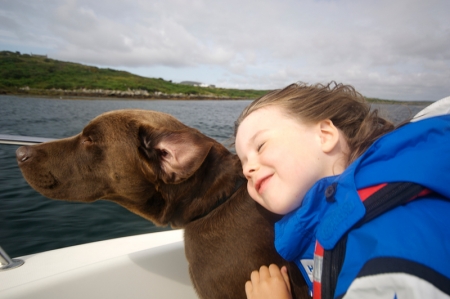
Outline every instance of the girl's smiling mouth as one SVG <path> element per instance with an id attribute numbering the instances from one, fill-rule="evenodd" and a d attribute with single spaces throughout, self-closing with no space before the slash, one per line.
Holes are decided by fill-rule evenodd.
<path id="1" fill-rule="evenodd" d="M 273 175 L 273 174 L 266 176 L 258 180 L 255 185 L 255 190 L 256 188 L 257 193 L 261 195 L 265 188 L 268 182 Z"/>

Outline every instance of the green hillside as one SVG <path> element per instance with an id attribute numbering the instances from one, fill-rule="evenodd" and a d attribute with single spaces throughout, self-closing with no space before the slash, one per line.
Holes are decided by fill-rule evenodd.
<path id="1" fill-rule="evenodd" d="M 179 99 L 255 99 L 267 93 L 269 90 L 247 90 L 204 87 L 198 87 L 174 83 L 160 78 L 147 78 L 132 74 L 128 72 L 73 63 L 60 61 L 37 55 L 21 54 L 20 52 L 0 51 L 0 94 L 21 94 L 28 95 L 59 96 L 109 97 L 156 99 L 170 98 Z M 405 104 L 425 104 L 429 102 L 414 102 L 366 98 L 370 103 Z"/>
<path id="2" fill-rule="evenodd" d="M 133 97 L 150 98 L 240 98 L 254 99 L 268 92 L 263 90 L 247 90 L 197 87 L 173 83 L 163 79 L 141 77 L 127 72 L 101 68 L 74 63 L 60 61 L 41 56 L 22 54 L 20 52 L 0 51 L 0 94 L 68 95 Z"/>

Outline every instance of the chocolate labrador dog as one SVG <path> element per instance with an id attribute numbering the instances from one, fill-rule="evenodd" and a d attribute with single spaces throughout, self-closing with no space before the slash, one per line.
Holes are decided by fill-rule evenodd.
<path id="1" fill-rule="evenodd" d="M 138 110 L 119 110 L 102 114 L 90 122 L 77 136 L 31 146 L 23 146 L 17 149 L 16 155 L 19 166 L 27 182 L 40 193 L 49 198 L 83 202 L 92 202 L 99 199 L 111 200 L 158 225 L 170 225 L 175 228 L 184 228 L 185 251 L 189 266 L 191 279 L 200 298 L 245 298 L 245 283 L 250 277 L 250 273 L 262 265 L 288 265 L 293 293 L 296 298 L 307 298 L 307 287 L 297 267 L 284 261 L 276 252 L 273 243 L 273 224 L 279 218 L 254 202 L 248 195 L 239 159 L 218 142 L 183 124 L 170 115 L 158 112 Z"/>

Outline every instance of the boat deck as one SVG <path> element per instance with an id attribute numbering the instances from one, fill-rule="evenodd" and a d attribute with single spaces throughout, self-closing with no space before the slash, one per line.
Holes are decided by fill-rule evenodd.
<path id="1" fill-rule="evenodd" d="M 86 299 L 117 298 L 197 298 L 188 274 L 188 265 L 184 253 L 183 230 L 174 230 L 108 240 L 59 249 L 21 257 L 25 261 L 24 265 L 14 269 L 0 272 L 0 298 L 6 298 L 63 299 L 80 298 Z"/>

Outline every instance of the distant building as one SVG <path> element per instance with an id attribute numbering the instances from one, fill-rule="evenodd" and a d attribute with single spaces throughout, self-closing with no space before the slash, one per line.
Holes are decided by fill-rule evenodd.
<path id="1" fill-rule="evenodd" d="M 198 87 L 208 87 L 215 88 L 215 86 L 213 85 L 209 85 L 204 83 L 192 81 L 183 81 L 178 84 L 193 86 Z"/>
<path id="2" fill-rule="evenodd" d="M 195 86 L 199 86 L 203 83 L 192 81 L 184 81 L 180 82 L 180 84 L 185 85 Z"/>

